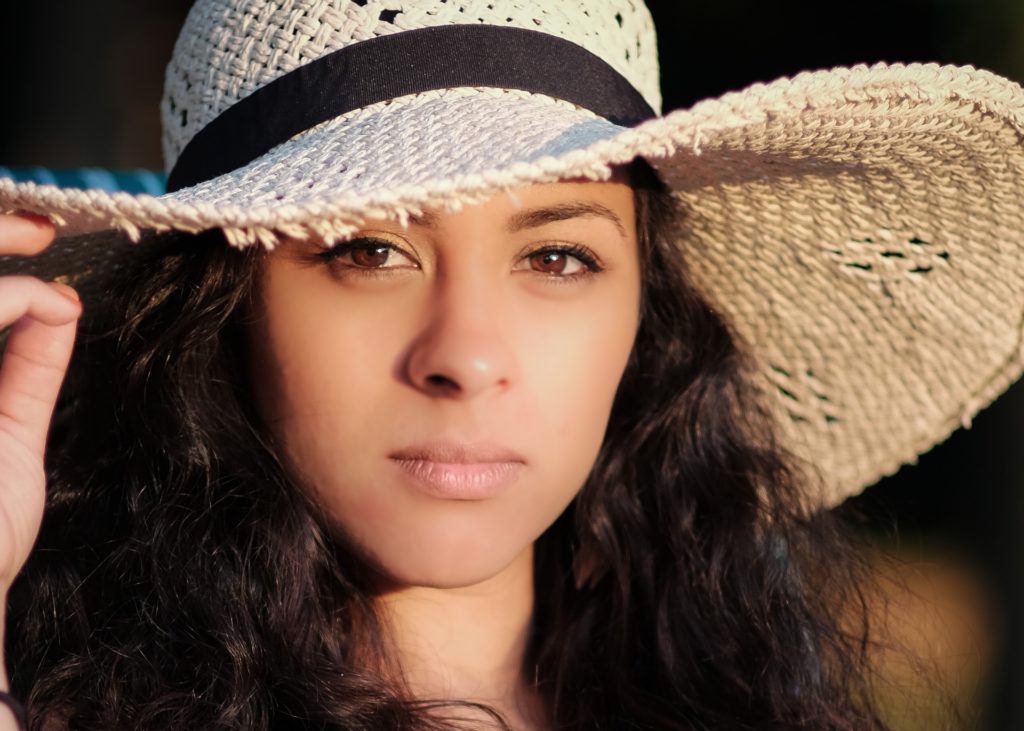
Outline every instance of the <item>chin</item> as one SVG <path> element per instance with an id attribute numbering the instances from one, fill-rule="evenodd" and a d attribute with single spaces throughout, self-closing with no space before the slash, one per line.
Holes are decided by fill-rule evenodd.
<path id="1" fill-rule="evenodd" d="M 495 578 L 523 557 L 523 553 L 532 547 L 531 542 L 496 544 L 493 536 L 481 535 L 456 540 L 449 534 L 432 541 L 431 547 L 419 547 L 406 551 L 387 550 L 374 552 L 379 568 L 396 586 L 416 586 L 443 589 L 450 589 L 474 586 Z"/>

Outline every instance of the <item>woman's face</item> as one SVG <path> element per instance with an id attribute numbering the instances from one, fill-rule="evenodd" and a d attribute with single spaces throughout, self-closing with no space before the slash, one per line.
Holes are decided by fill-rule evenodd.
<path id="1" fill-rule="evenodd" d="M 400 585 L 463 587 L 495 576 L 521 556 L 564 509 L 583 484 L 596 457 L 638 324 L 640 277 L 632 190 L 619 178 L 606 183 L 569 181 L 523 187 L 454 213 L 430 211 L 405 226 L 385 220 L 368 222 L 353 238 L 328 250 L 318 243 L 289 241 L 268 255 L 262 277 L 260 310 L 251 326 L 253 384 L 261 413 L 285 449 L 290 468 L 377 569 Z"/>

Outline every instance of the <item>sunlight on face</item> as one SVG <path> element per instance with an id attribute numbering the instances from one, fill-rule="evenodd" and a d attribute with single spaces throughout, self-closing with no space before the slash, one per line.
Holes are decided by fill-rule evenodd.
<path id="1" fill-rule="evenodd" d="M 261 285 L 262 307 L 251 327 L 253 384 L 262 414 L 283 445 L 289 465 L 344 531 L 385 574 L 400 585 L 463 587 L 491 578 L 513 563 L 561 513 L 582 486 L 601 446 L 615 392 L 630 352 L 638 324 L 640 279 L 632 190 L 615 179 L 608 183 L 574 181 L 526 186 L 455 213 L 428 212 L 405 227 L 385 219 L 366 224 L 353 238 L 327 250 L 321 243 L 289 241 L 268 255 Z"/>

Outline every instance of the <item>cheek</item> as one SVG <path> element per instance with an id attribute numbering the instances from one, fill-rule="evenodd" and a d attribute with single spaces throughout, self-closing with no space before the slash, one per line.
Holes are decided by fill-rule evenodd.
<path id="1" fill-rule="evenodd" d="M 336 445 L 352 436 L 351 430 L 379 400 L 379 393 L 388 386 L 394 367 L 393 358 L 399 343 L 394 312 L 382 307 L 367 306 L 356 298 L 339 298 L 336 285 L 314 277 L 302 277 L 287 271 L 268 273 L 264 289 L 264 314 L 254 332 L 253 383 L 266 420 L 281 427 L 278 436 L 287 444 L 308 445 L 304 452 L 317 451 L 326 443 Z"/>
<path id="2" fill-rule="evenodd" d="M 542 417 L 538 432 L 544 433 L 545 444 L 551 452 L 550 467 L 561 472 L 562 482 L 571 493 L 564 497 L 567 503 L 585 479 L 602 444 L 612 403 L 632 348 L 637 325 L 638 301 L 634 290 L 630 289 L 620 297 L 591 304 L 566 322 L 561 333 L 546 331 L 523 348 L 526 389 L 537 408 L 532 418 Z"/>
<path id="3" fill-rule="evenodd" d="M 539 394 L 554 427 L 559 433 L 567 437 L 576 434 L 576 439 L 593 440 L 595 434 L 603 434 L 608 413 L 632 344 L 632 332 L 624 330 L 616 332 L 602 328 L 578 331 L 564 342 L 536 352 L 534 391 Z"/>

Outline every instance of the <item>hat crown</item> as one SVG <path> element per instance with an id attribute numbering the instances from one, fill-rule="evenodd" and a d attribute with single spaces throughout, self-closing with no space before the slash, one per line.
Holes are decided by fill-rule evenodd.
<path id="1" fill-rule="evenodd" d="M 325 55 L 364 40 L 425 27 L 461 24 L 482 24 L 515 27 L 545 33 L 576 43 L 604 60 L 630 82 L 656 111 L 661 107 L 656 39 L 652 18 L 642 0 L 407 0 L 197 0 L 188 14 L 167 69 L 162 103 L 163 149 L 167 171 L 173 167 L 184 147 L 201 129 L 234 104 L 275 79 Z"/>

